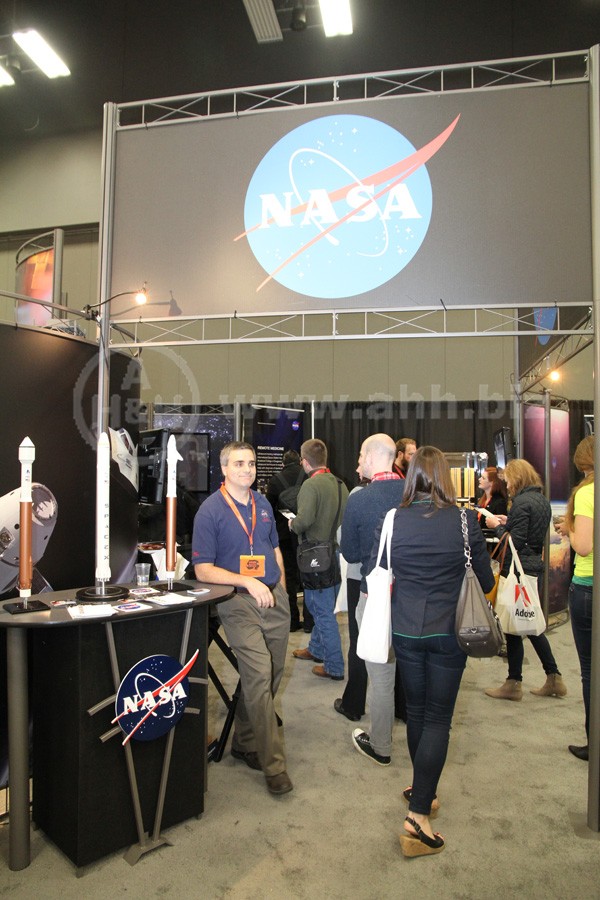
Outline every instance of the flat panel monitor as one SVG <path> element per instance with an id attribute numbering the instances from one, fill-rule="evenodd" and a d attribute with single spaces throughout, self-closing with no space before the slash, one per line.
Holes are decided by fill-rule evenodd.
<path id="1" fill-rule="evenodd" d="M 139 503 L 156 504 L 162 503 L 165 495 L 166 481 L 166 467 L 167 445 L 169 434 L 168 429 L 157 429 L 140 432 L 137 451 L 139 472 Z"/>
<path id="2" fill-rule="evenodd" d="M 182 458 L 177 465 L 177 482 L 180 487 L 189 492 L 208 492 L 209 488 L 209 433 L 175 433 L 175 437 L 177 449 Z"/>
<path id="3" fill-rule="evenodd" d="M 496 467 L 500 469 L 505 469 L 506 465 L 513 457 L 511 429 L 507 426 L 505 426 L 494 433 L 493 437 L 494 443 L 494 449 L 496 460 Z"/>

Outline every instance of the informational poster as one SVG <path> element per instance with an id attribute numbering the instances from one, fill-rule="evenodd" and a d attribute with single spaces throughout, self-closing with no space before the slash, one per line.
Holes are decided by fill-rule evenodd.
<path id="1" fill-rule="evenodd" d="M 249 406 L 244 409 L 243 421 L 244 429 L 244 439 L 254 446 L 256 453 L 257 476 L 254 488 L 262 493 L 266 493 L 267 486 L 272 476 L 282 469 L 284 452 L 291 449 L 299 452 L 303 439 L 303 410 L 264 406 Z"/>

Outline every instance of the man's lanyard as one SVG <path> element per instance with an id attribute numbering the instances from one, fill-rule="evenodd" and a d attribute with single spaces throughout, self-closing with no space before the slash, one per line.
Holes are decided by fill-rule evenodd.
<path id="1" fill-rule="evenodd" d="M 311 478 L 315 475 L 319 474 L 330 473 L 330 469 L 326 467 L 321 467 L 319 468 L 314 470 L 310 473 L 309 477 Z"/>
<path id="2" fill-rule="evenodd" d="M 250 549 L 250 553 L 253 554 L 253 536 L 256 524 L 256 502 L 253 494 L 250 492 L 251 503 L 252 507 L 252 529 L 249 533 L 247 526 L 238 509 L 225 487 L 222 483 L 220 490 L 226 501 L 234 513 L 249 539 Z"/>

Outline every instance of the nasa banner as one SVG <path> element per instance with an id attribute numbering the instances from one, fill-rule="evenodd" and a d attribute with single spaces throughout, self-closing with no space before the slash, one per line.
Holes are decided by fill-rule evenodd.
<path id="1" fill-rule="evenodd" d="M 171 123 L 166 127 L 117 130 L 112 253 L 112 292 L 123 290 L 144 279 L 157 300 L 173 294 L 185 315 L 225 315 L 312 310 L 366 310 L 426 306 L 502 305 L 586 300 L 591 292 L 591 230 L 588 84 L 584 83 L 343 102 Z M 125 297 L 113 302 L 113 313 L 125 312 L 130 302 Z"/>

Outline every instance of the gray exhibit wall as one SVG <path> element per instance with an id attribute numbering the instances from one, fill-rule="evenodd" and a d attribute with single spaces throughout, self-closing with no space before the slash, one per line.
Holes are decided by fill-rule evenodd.
<path id="1" fill-rule="evenodd" d="M 588 83 L 567 84 L 371 100 L 176 123 L 168 126 L 117 131 L 111 292 L 115 293 L 146 280 L 155 295 L 167 298 L 171 290 L 185 315 L 328 309 L 395 308 L 438 305 L 497 305 L 588 300 L 591 295 L 591 242 Z M 129 306 L 126 299 L 112 308 L 116 313 Z"/>

